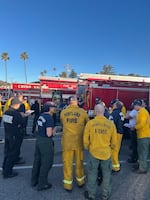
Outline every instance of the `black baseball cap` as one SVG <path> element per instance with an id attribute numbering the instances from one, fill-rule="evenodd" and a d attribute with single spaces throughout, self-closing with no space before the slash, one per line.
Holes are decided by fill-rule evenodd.
<path id="1" fill-rule="evenodd" d="M 137 105 L 142 106 L 142 100 L 140 99 L 136 99 L 132 102 L 132 106 L 133 106 Z"/>
<path id="2" fill-rule="evenodd" d="M 100 97 L 96 97 L 95 100 L 96 104 L 99 104 L 101 101 Z"/>
<path id="3" fill-rule="evenodd" d="M 112 106 L 117 102 L 121 101 L 118 99 L 113 99 L 110 104 Z"/>
<path id="4" fill-rule="evenodd" d="M 46 102 L 43 106 L 43 112 L 48 112 L 51 107 L 57 108 L 56 107 L 56 105 L 52 102 Z"/>

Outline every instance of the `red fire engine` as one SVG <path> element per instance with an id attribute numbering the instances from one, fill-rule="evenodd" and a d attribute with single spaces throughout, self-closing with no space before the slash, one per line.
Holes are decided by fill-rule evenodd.
<path id="1" fill-rule="evenodd" d="M 69 96 L 77 94 L 78 96 L 82 96 L 86 103 L 87 110 L 93 110 L 95 103 L 95 98 L 100 97 L 103 102 L 105 102 L 106 106 L 109 107 L 112 100 L 117 98 L 121 100 L 129 111 L 131 108 L 130 106 L 133 100 L 137 98 L 140 98 L 146 101 L 147 105 L 150 106 L 150 78 L 146 77 L 137 77 L 125 76 L 113 75 L 91 74 L 81 73 L 78 79 L 73 78 L 51 77 L 47 77 L 43 76 L 39 77 L 40 83 L 32 83 L 28 84 L 18 83 L 12 83 L 9 89 L 1 88 L 1 92 L 4 99 L 11 91 L 14 92 L 22 91 L 29 99 L 41 99 L 43 103 L 48 100 L 53 100 L 53 98 L 59 99 L 68 99 Z"/>
<path id="2" fill-rule="evenodd" d="M 93 110 L 95 103 L 95 99 L 96 97 L 100 97 L 100 98 L 106 105 L 108 107 L 110 106 L 110 102 L 114 99 L 119 99 L 124 103 L 125 107 L 129 110 L 131 109 L 131 103 L 132 103 L 134 99 L 139 98 L 145 100 L 148 106 L 150 105 L 150 78 L 146 77 L 139 77 L 112 75 L 92 74 L 87 74 L 81 73 L 79 79 L 79 95 L 83 95 L 84 96 L 89 110 Z"/>
<path id="3" fill-rule="evenodd" d="M 26 83 L 28 84 L 22 83 L 12 83 L 9 87 L 9 88 L 4 87 L 4 86 L 0 88 L 0 92 L 5 100 L 7 100 L 11 94 L 12 93 L 22 92 L 24 96 L 28 97 L 28 99 L 32 104 L 32 100 L 37 99 L 41 99 L 41 102 L 42 104 L 47 101 L 52 100 L 54 98 L 60 101 L 62 98 L 67 100 L 70 95 L 75 95 L 77 91 L 77 83 L 78 83 L 77 79 L 73 78 L 52 77 L 48 77 L 42 76 L 40 77 L 39 78 L 40 82 L 38 83 Z"/>

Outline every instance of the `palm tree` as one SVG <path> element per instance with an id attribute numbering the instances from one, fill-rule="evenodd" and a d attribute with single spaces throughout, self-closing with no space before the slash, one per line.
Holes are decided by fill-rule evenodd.
<path id="1" fill-rule="evenodd" d="M 44 70 L 41 72 L 40 73 L 41 76 L 45 76 L 47 74 L 47 70 Z"/>
<path id="2" fill-rule="evenodd" d="M 24 61 L 24 66 L 25 80 L 27 84 L 27 78 L 26 65 L 26 59 L 28 59 L 28 56 L 26 52 L 23 52 L 21 55 L 21 59 L 25 60 Z"/>
<path id="3" fill-rule="evenodd" d="M 7 84 L 7 60 L 9 60 L 10 59 L 7 52 L 3 52 L 1 56 L 1 59 L 4 60 L 5 66 L 5 80 Z"/>

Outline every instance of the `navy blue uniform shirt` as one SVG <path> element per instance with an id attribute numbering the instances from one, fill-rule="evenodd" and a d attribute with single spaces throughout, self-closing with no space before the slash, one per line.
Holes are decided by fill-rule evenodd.
<path id="1" fill-rule="evenodd" d="M 124 130 L 123 131 L 124 118 L 123 113 L 122 113 L 120 108 L 115 108 L 111 114 L 109 118 L 111 120 L 113 120 L 117 130 L 117 133 L 123 134 Z"/>
<path id="2" fill-rule="evenodd" d="M 19 108 L 18 111 L 18 112 L 22 112 L 25 113 L 25 105 L 22 103 Z"/>
<path id="3" fill-rule="evenodd" d="M 54 123 L 53 119 L 51 115 L 46 113 L 42 113 L 39 117 L 37 121 L 38 129 L 38 135 L 44 137 L 48 137 L 46 133 L 46 129 L 49 127 L 53 128 L 54 127 Z"/>
<path id="4" fill-rule="evenodd" d="M 20 127 L 21 126 L 22 126 L 24 122 L 23 123 L 23 119 L 20 113 L 16 110 L 10 107 L 4 114 L 3 117 L 4 126 L 6 137 L 7 135 L 10 136 L 10 135 L 14 136 L 20 133 L 19 129 Z"/>

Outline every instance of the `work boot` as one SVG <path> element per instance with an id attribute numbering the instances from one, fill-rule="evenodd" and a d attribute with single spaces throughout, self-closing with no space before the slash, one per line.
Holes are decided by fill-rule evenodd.
<path id="1" fill-rule="evenodd" d="M 138 170 L 139 168 L 139 164 L 137 162 L 134 166 L 133 164 L 132 170 L 133 172 Z"/>
<path id="2" fill-rule="evenodd" d="M 137 159 L 129 158 L 128 158 L 127 162 L 130 163 L 137 163 Z"/>
<path id="3" fill-rule="evenodd" d="M 87 190 L 85 191 L 84 192 L 84 197 L 89 200 L 95 200 L 95 198 L 91 197 L 89 197 L 89 194 Z"/>
<path id="4" fill-rule="evenodd" d="M 4 174 L 3 172 L 3 177 L 4 179 L 11 178 L 12 178 L 18 175 L 18 173 L 17 172 L 13 172 L 10 174 Z"/>
<path id="5" fill-rule="evenodd" d="M 53 185 L 49 183 L 43 186 L 38 186 L 37 191 L 40 191 L 50 189 L 52 186 Z"/>
<path id="6" fill-rule="evenodd" d="M 144 171 L 139 169 L 133 172 L 136 172 L 134 173 L 141 174 L 146 174 L 147 172 L 145 169 Z"/>
<path id="7" fill-rule="evenodd" d="M 71 193 L 72 191 L 72 189 L 66 189 L 64 188 L 66 192 Z"/>
<path id="8" fill-rule="evenodd" d="M 15 164 L 16 165 L 25 164 L 26 163 L 25 160 L 21 159 L 20 159 L 16 161 Z"/>

